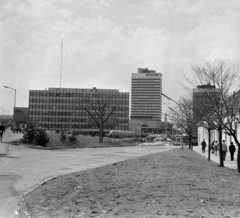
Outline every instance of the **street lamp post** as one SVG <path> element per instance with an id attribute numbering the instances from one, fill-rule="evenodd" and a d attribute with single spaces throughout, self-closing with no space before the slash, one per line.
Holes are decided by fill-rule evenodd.
<path id="1" fill-rule="evenodd" d="M 14 102 L 14 106 L 13 110 L 14 122 L 15 120 L 15 114 L 16 100 L 16 89 L 6 86 L 3 87 L 6 88 L 11 89 L 15 91 Z"/>
<path id="2" fill-rule="evenodd" d="M 169 103 L 162 103 L 166 105 L 166 113 L 165 117 L 166 115 L 165 120 L 165 133 L 167 137 L 167 116 L 168 104 L 171 104 Z"/>
<path id="3" fill-rule="evenodd" d="M 181 111 L 182 113 L 181 128 L 181 144 L 183 150 L 183 111 Z M 161 95 L 168 99 L 169 100 L 173 101 L 174 102 L 181 108 L 181 105 L 177 102 L 164 94 L 161 92 Z"/>

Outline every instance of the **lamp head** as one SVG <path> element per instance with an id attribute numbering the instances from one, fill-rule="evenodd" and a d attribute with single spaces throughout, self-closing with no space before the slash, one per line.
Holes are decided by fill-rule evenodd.
<path id="1" fill-rule="evenodd" d="M 10 87 L 4 86 L 5 88 L 9 88 Z"/>

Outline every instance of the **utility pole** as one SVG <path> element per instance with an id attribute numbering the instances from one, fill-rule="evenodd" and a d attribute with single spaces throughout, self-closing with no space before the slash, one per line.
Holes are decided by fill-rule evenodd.
<path id="1" fill-rule="evenodd" d="M 181 111 L 182 115 L 181 126 L 181 144 L 183 150 L 183 111 Z M 180 110 L 182 108 L 180 104 L 166 95 L 162 93 L 160 94 L 162 95 L 169 100 L 173 101 L 174 102 L 180 107 Z"/>
<path id="2" fill-rule="evenodd" d="M 165 133 L 167 137 L 168 133 L 167 135 L 168 131 L 167 125 L 168 127 L 167 122 L 167 116 L 168 104 L 171 104 L 169 103 L 162 103 L 166 105 L 166 109 L 165 120 Z"/>

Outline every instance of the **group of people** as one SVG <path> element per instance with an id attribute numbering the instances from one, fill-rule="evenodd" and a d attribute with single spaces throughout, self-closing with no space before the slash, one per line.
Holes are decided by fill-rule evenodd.
<path id="1" fill-rule="evenodd" d="M 11 129 L 13 133 L 21 133 L 22 131 L 21 127 L 16 126 L 12 126 Z"/>
<path id="2" fill-rule="evenodd" d="M 219 142 L 216 140 L 214 140 L 211 145 L 212 154 L 218 155 L 217 154 L 219 150 Z M 228 147 L 224 139 L 222 143 L 222 149 L 223 159 L 225 162 L 226 158 L 226 155 L 228 151 Z M 234 153 L 236 150 L 236 148 L 232 141 L 229 147 L 229 150 L 231 158 L 231 161 L 235 160 L 234 159 Z M 204 138 L 203 141 L 201 143 L 202 149 L 202 153 L 205 153 L 205 149 L 207 145 L 206 141 L 205 140 Z"/>

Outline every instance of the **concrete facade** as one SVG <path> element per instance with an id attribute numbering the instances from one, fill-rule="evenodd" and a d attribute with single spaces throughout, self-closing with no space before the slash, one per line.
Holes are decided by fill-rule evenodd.
<path id="1" fill-rule="evenodd" d="M 125 92 L 119 92 L 119 90 L 107 89 L 84 89 L 62 88 L 50 88 L 47 90 L 30 90 L 29 97 L 29 119 L 45 129 L 58 130 L 69 130 L 90 129 L 94 129 L 98 130 L 97 126 L 93 119 L 81 106 L 89 104 L 97 104 L 97 101 L 102 101 L 108 98 L 111 102 L 109 103 L 110 107 L 115 105 L 116 109 L 105 124 L 104 129 L 109 130 L 113 129 L 128 130 L 129 128 L 129 93 Z"/>
<path id="2" fill-rule="evenodd" d="M 151 70 L 139 68 L 137 73 L 132 73 L 131 98 L 131 119 L 146 120 L 156 120 L 161 121 L 162 119 L 162 94 L 161 96 L 162 88 L 162 74 L 160 73 L 156 73 L 156 71 L 155 70 Z"/>
<path id="3" fill-rule="evenodd" d="M 141 120 L 133 119 L 129 121 L 129 130 L 132 131 L 133 131 L 138 134 L 145 134 L 149 133 L 158 134 L 165 134 L 166 130 L 166 123 L 161 121 L 155 120 Z M 167 123 L 167 129 L 168 135 L 171 135 L 172 133 L 172 125 L 171 123 Z"/>
<path id="4" fill-rule="evenodd" d="M 202 119 L 204 115 L 207 115 L 204 113 L 199 113 L 203 110 L 207 108 L 208 110 L 208 107 L 204 108 L 204 104 L 206 103 L 207 105 L 207 100 L 209 101 L 210 98 L 218 97 L 216 95 L 217 92 L 218 94 L 218 89 L 216 89 L 214 85 L 207 84 L 209 85 L 203 85 L 199 86 L 198 85 L 196 89 L 193 89 L 193 112 L 192 131 L 192 137 L 194 141 L 199 141 L 198 138 L 198 125 L 197 125 Z M 213 94 L 210 94 L 211 93 Z"/>

